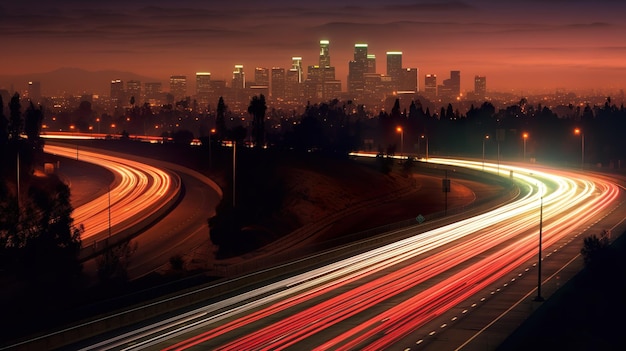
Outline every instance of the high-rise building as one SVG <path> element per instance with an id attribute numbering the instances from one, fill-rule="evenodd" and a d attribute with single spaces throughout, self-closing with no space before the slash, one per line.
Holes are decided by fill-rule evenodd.
<path id="1" fill-rule="evenodd" d="M 134 98 L 135 105 L 139 105 L 143 100 L 143 98 L 141 94 L 141 82 L 137 80 L 129 80 L 126 84 L 126 88 L 127 96 L 129 99 Z"/>
<path id="2" fill-rule="evenodd" d="M 260 86 L 265 86 L 269 87 L 270 83 L 270 76 L 269 69 L 260 67 L 256 67 L 255 70 L 254 80 L 254 84 Z"/>
<path id="3" fill-rule="evenodd" d="M 348 85 L 348 92 L 352 94 L 353 97 L 359 97 L 362 95 L 365 83 L 364 80 L 364 75 L 367 71 L 368 67 L 368 61 L 367 56 L 368 44 L 355 44 L 354 53 L 354 60 L 349 62 Z"/>
<path id="4" fill-rule="evenodd" d="M 185 75 L 174 75 L 170 77 L 170 93 L 173 97 L 175 102 L 184 100 L 187 96 L 187 79 Z"/>
<path id="5" fill-rule="evenodd" d="M 272 99 L 277 100 L 284 100 L 285 98 L 286 77 L 284 68 L 277 67 L 273 67 L 271 71 L 271 94 Z"/>
<path id="6" fill-rule="evenodd" d="M 484 76 L 480 76 L 476 75 L 474 81 L 474 93 L 478 96 L 483 98 L 486 94 L 486 77 Z"/>
<path id="7" fill-rule="evenodd" d="M 148 82 L 144 84 L 145 101 L 152 105 L 157 105 L 161 103 L 163 97 L 162 86 L 162 82 Z"/>
<path id="8" fill-rule="evenodd" d="M 438 95 L 443 98 L 451 100 L 455 100 L 460 97 L 460 71 L 450 71 L 450 78 L 443 81 L 443 85 L 438 85 Z"/>
<path id="9" fill-rule="evenodd" d="M 297 73 L 298 83 L 302 83 L 303 81 L 303 72 L 302 61 L 302 57 L 292 57 L 292 65 L 291 69 L 295 70 Z"/>
<path id="10" fill-rule="evenodd" d="M 28 84 L 27 96 L 29 100 L 35 103 L 38 103 L 41 99 L 42 95 L 41 94 L 41 83 L 38 81 L 29 81 Z"/>
<path id="11" fill-rule="evenodd" d="M 125 102 L 125 93 L 123 81 L 120 79 L 116 79 L 111 81 L 110 95 L 112 107 L 115 108 L 119 107 L 124 106 Z"/>
<path id="12" fill-rule="evenodd" d="M 330 67 L 331 65 L 329 50 L 329 40 L 320 40 L 319 44 L 320 44 L 319 66 L 323 68 L 326 67 Z"/>
<path id="13" fill-rule="evenodd" d="M 400 82 L 402 74 L 402 52 L 398 51 L 391 51 L 386 53 L 387 57 L 387 75 L 392 78 L 390 79 L 397 84 Z"/>
<path id="14" fill-rule="evenodd" d="M 403 68 L 401 72 L 400 79 L 397 85 L 397 89 L 398 93 L 413 94 L 418 92 L 418 68 Z"/>
<path id="15" fill-rule="evenodd" d="M 243 65 L 239 64 L 235 65 L 235 70 L 233 71 L 232 84 L 232 88 L 236 90 L 240 90 L 245 88 L 245 74 L 243 69 Z"/>
<path id="16" fill-rule="evenodd" d="M 212 94 L 211 79 L 211 72 L 196 72 L 196 98 L 198 103 L 205 106 L 209 103 L 211 92 Z"/>
<path id="17" fill-rule="evenodd" d="M 376 73 L 376 59 L 375 55 L 371 54 L 368 54 L 367 57 L 367 72 L 365 73 Z"/>
<path id="18" fill-rule="evenodd" d="M 301 75 L 303 73 L 296 68 L 292 68 L 286 72 L 285 87 L 285 95 L 286 99 L 293 101 L 298 101 L 301 97 L 301 92 L 302 88 Z"/>
<path id="19" fill-rule="evenodd" d="M 338 97 L 341 91 L 341 82 L 335 79 L 335 67 L 330 66 L 329 40 L 320 40 L 320 52 L 319 65 L 311 66 L 308 67 L 307 78 L 304 84 L 304 96 L 308 99 L 316 101 L 320 101 L 333 98 Z"/>
<path id="20" fill-rule="evenodd" d="M 432 98 L 436 97 L 437 95 L 437 76 L 434 74 L 426 74 L 425 76 L 424 93 L 427 97 Z"/>
<path id="21" fill-rule="evenodd" d="M 460 71 L 451 71 L 450 74 L 451 87 L 455 96 L 460 96 L 461 88 L 460 75 Z"/>

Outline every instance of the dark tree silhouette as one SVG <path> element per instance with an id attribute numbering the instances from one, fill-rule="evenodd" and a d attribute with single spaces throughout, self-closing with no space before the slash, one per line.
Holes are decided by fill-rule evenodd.
<path id="1" fill-rule="evenodd" d="M 215 120 L 216 136 L 217 140 L 223 140 L 226 134 L 226 128 L 225 117 L 227 106 L 225 105 L 223 97 L 220 96 L 217 106 L 216 113 L 216 122 Z"/>
<path id="2" fill-rule="evenodd" d="M 255 146 L 257 149 L 265 147 L 265 114 L 267 109 L 266 102 L 264 95 L 260 93 L 260 96 L 253 96 L 251 100 L 250 104 L 248 108 L 248 112 L 253 116 L 252 129 L 252 134 L 254 138 L 255 142 Z"/>
<path id="3" fill-rule="evenodd" d="M 28 139 L 28 143 L 35 149 L 41 149 L 43 146 L 41 142 L 40 135 L 43 118 L 43 111 L 42 107 L 37 108 L 31 101 L 29 106 L 25 112 L 24 127 L 24 131 Z"/>
<path id="4" fill-rule="evenodd" d="M 19 140 L 23 127 L 23 122 L 21 112 L 21 107 L 19 94 L 15 93 L 11 99 L 9 103 L 10 116 L 8 128 L 9 128 L 9 137 L 11 141 L 15 143 Z"/>

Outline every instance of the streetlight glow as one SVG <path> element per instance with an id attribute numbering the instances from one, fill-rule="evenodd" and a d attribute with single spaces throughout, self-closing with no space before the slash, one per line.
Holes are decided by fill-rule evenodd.
<path id="1" fill-rule="evenodd" d="M 400 126 L 398 126 L 395 130 L 401 134 L 401 150 L 400 155 L 402 159 L 403 153 L 403 143 L 404 145 L 403 138 L 403 128 Z"/>
<path id="2" fill-rule="evenodd" d="M 584 161 L 585 141 L 584 134 L 582 130 L 583 129 L 577 128 L 574 129 L 574 134 L 576 135 L 580 135 L 581 137 L 581 169 L 584 169 Z"/>
<path id="3" fill-rule="evenodd" d="M 529 136 L 530 135 L 526 132 L 525 131 L 522 135 L 523 139 L 523 162 L 526 162 L 526 143 Z"/>

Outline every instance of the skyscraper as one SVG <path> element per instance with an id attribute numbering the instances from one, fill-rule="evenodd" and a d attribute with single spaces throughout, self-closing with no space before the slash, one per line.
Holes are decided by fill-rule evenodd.
<path id="1" fill-rule="evenodd" d="M 243 65 L 239 64 L 235 65 L 235 70 L 233 71 L 232 84 L 232 88 L 236 90 L 240 90 L 245 88 L 245 74 L 243 70 Z"/>
<path id="2" fill-rule="evenodd" d="M 174 101 L 181 101 L 185 99 L 187 95 L 187 81 L 185 75 L 174 75 L 170 77 L 170 94 L 174 97 Z"/>
<path id="3" fill-rule="evenodd" d="M 273 67 L 271 71 L 271 95 L 272 99 L 277 100 L 281 100 L 285 99 L 285 86 L 286 82 L 285 69 L 278 67 Z"/>
<path id="4" fill-rule="evenodd" d="M 144 84 L 145 100 L 151 105 L 156 105 L 161 103 L 163 95 L 162 90 L 162 82 L 148 82 Z"/>
<path id="5" fill-rule="evenodd" d="M 387 75 L 392 78 L 390 79 L 397 84 L 400 82 L 402 75 L 402 52 L 398 51 L 391 51 L 386 53 L 387 57 Z"/>
<path id="6" fill-rule="evenodd" d="M 349 62 L 348 85 L 348 92 L 352 94 L 353 97 L 359 97 L 362 95 L 365 83 L 364 82 L 364 74 L 367 72 L 368 66 L 367 52 L 368 46 L 367 44 L 355 44 L 354 53 L 354 60 Z"/>
<path id="7" fill-rule="evenodd" d="M 341 82 L 335 79 L 335 67 L 330 66 L 329 41 L 327 40 L 320 40 L 320 52 L 319 65 L 308 67 L 307 78 L 304 84 L 305 94 L 305 98 L 318 101 L 338 97 L 341 92 Z"/>
<path id="8" fill-rule="evenodd" d="M 425 76 L 424 93 L 427 97 L 432 98 L 436 97 L 437 95 L 437 76 L 434 74 L 426 74 Z"/>
<path id="9" fill-rule="evenodd" d="M 210 97 L 212 91 L 211 84 L 211 72 L 196 72 L 196 98 L 198 102 L 202 105 L 208 105 Z"/>
<path id="10" fill-rule="evenodd" d="M 450 78 L 443 81 L 443 85 L 438 86 L 438 95 L 445 99 L 456 100 L 460 95 L 460 71 L 450 71 Z"/>
<path id="11" fill-rule="evenodd" d="M 111 86 L 110 93 L 111 103 L 113 108 L 124 106 L 125 100 L 125 93 L 123 81 L 120 79 L 116 79 L 111 81 Z"/>
<path id="12" fill-rule="evenodd" d="M 291 69 L 295 70 L 297 73 L 298 83 L 302 83 L 303 81 L 303 74 L 302 61 L 302 57 L 292 57 L 292 65 Z"/>
<path id="13" fill-rule="evenodd" d="M 413 94 L 418 92 L 418 68 L 403 68 L 401 72 L 400 81 L 398 82 L 397 89 L 398 92 Z"/>
<path id="14" fill-rule="evenodd" d="M 474 93 L 479 97 L 484 97 L 486 93 L 486 77 L 484 76 L 480 76 L 476 75 L 474 81 Z"/>
<path id="15" fill-rule="evenodd" d="M 136 105 L 140 104 L 143 100 L 143 98 L 141 94 L 141 82 L 137 80 L 129 80 L 126 85 L 126 90 L 128 99 L 134 98 L 134 101 Z"/>
<path id="16" fill-rule="evenodd" d="M 260 67 L 256 67 L 255 69 L 254 82 L 255 85 L 264 86 L 268 86 L 269 88 L 270 82 L 270 78 L 269 69 Z"/>
<path id="17" fill-rule="evenodd" d="M 320 44 L 319 66 L 323 68 L 331 66 L 329 50 L 329 40 L 320 40 L 319 44 Z"/>
<path id="18" fill-rule="evenodd" d="M 368 54 L 367 57 L 367 72 L 365 73 L 376 73 L 376 59 L 375 55 L 371 54 Z"/>

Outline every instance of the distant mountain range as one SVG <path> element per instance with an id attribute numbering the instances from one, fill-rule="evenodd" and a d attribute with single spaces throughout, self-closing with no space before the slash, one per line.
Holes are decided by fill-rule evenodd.
<path id="1" fill-rule="evenodd" d="M 27 89 L 29 81 L 37 81 L 41 83 L 42 96 L 54 96 L 70 94 L 72 95 L 83 94 L 91 94 L 110 95 L 110 80 L 120 79 L 125 83 L 130 80 L 140 80 L 142 84 L 146 82 L 162 82 L 162 79 L 144 76 L 133 73 L 113 70 L 91 71 L 75 68 L 60 68 L 50 72 L 14 75 L 6 75 L 0 74 L 0 89 L 22 92 Z"/>

